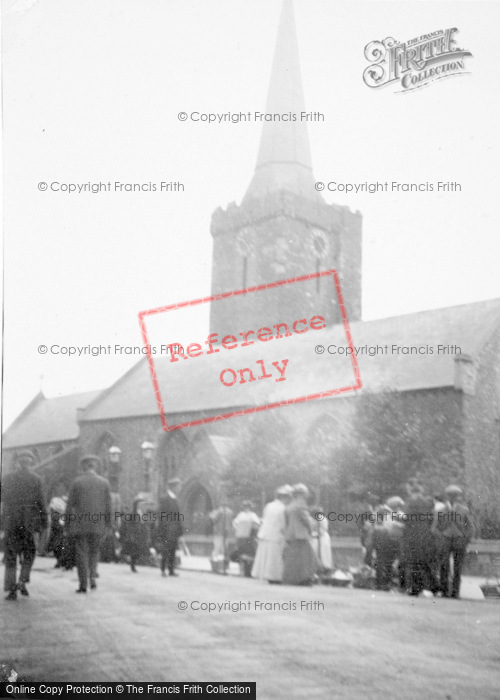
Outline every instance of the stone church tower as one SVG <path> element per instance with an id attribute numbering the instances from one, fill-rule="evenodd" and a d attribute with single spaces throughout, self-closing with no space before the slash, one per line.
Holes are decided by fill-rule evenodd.
<path id="1" fill-rule="evenodd" d="M 230 205 L 225 211 L 219 208 L 212 216 L 211 231 L 214 240 L 212 279 L 212 294 L 238 290 L 335 268 L 339 272 L 348 319 L 353 321 L 361 318 L 361 215 L 343 207 L 326 204 L 322 196 L 315 188 L 306 119 L 301 120 L 301 115 L 306 113 L 303 92 L 292 0 L 284 0 L 272 69 L 266 111 L 269 115 L 295 115 L 296 121 L 273 120 L 264 122 L 254 176 L 240 206 Z M 330 276 L 214 302 L 211 309 L 210 330 L 220 336 L 282 323 L 292 324 L 294 320 L 322 315 L 328 326 L 341 322 L 336 293 Z"/>

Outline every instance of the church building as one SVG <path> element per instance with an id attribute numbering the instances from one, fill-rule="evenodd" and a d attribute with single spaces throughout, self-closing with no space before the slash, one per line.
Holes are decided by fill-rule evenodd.
<path id="1" fill-rule="evenodd" d="M 214 211 L 210 230 L 213 240 L 212 295 L 220 294 L 333 269 L 337 270 L 354 346 L 452 348 L 456 350 L 421 354 L 368 353 L 357 356 L 363 386 L 357 391 L 283 406 L 267 412 L 278 411 L 304 449 L 304 483 L 308 483 L 307 466 L 348 444 L 359 400 L 388 391 L 407 421 L 418 427 L 419 439 L 432 457 L 418 468 L 436 489 L 454 481 L 463 485 L 472 501 L 486 508 L 494 507 L 500 491 L 500 299 L 364 322 L 362 318 L 362 215 L 346 207 L 327 204 L 315 186 L 306 120 L 286 121 L 264 121 L 255 171 L 242 202 Z M 140 491 L 162 492 L 171 477 L 181 479 L 180 499 L 186 530 L 193 543 L 209 534 L 208 513 L 218 505 L 226 490 L 220 476 L 230 468 L 241 428 L 249 418 L 245 415 L 203 423 L 204 419 L 273 402 L 275 388 L 262 381 L 250 392 L 233 393 L 205 371 L 210 358 L 202 357 L 184 364 L 190 368 L 170 376 L 169 357 L 154 360 L 160 381 L 170 384 L 166 415 L 169 424 L 196 423 L 192 426 L 170 432 L 163 431 L 146 357 L 109 388 L 94 396 L 73 397 L 67 418 L 73 423 L 65 436 L 52 437 L 55 414 L 38 420 L 36 446 L 30 436 L 35 414 L 48 399 L 39 396 L 4 434 L 4 456 L 7 469 L 17 448 L 33 446 L 49 490 L 76 468 L 65 457 L 76 452 L 98 454 L 123 504 L 129 505 Z M 316 337 L 324 348 L 346 345 L 339 299 L 328 277 L 315 277 L 299 285 L 275 286 L 264 295 L 238 295 L 210 307 L 210 330 L 220 338 L 237 330 L 271 327 L 278 320 L 290 326 L 298 319 L 320 315 L 326 324 Z M 266 114 L 306 112 L 292 2 L 284 0 L 271 74 Z M 307 396 L 315 384 L 343 382 L 326 358 L 317 358 L 292 386 L 296 396 Z M 314 353 L 314 343 L 300 343 L 297 354 Z M 59 444 L 62 454 L 44 452 L 43 445 Z M 265 363 L 274 357 L 268 343 L 262 351 Z M 239 367 L 237 358 L 242 349 L 231 350 L 234 365 Z M 336 467 L 334 457 L 325 467 L 333 473 Z"/>

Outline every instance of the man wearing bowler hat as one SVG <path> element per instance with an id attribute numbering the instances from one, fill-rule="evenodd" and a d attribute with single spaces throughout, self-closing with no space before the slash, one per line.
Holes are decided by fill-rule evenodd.
<path id="1" fill-rule="evenodd" d="M 111 528 L 111 496 L 109 482 L 95 472 L 100 463 L 99 458 L 94 455 L 86 455 L 79 461 L 83 474 L 74 481 L 71 487 L 68 501 L 67 510 L 70 532 L 75 537 L 76 561 L 79 579 L 79 587 L 76 593 L 86 593 L 89 580 L 91 589 L 96 589 L 97 568 L 99 557 L 100 543 L 107 529 Z"/>
<path id="2" fill-rule="evenodd" d="M 166 577 L 166 567 L 170 576 L 177 576 L 175 569 L 175 557 L 178 544 L 178 539 L 183 535 L 183 525 L 182 527 L 183 516 L 179 511 L 179 503 L 176 494 L 181 482 L 179 478 L 173 478 L 168 481 L 168 487 L 166 492 L 163 497 L 159 500 L 159 512 L 157 520 L 157 538 L 158 549 L 161 555 L 161 575 Z"/>
<path id="3" fill-rule="evenodd" d="M 17 590 L 24 596 L 29 596 L 26 586 L 30 579 L 30 574 L 36 553 L 36 548 L 34 540 L 34 533 L 43 531 L 47 524 L 47 515 L 40 477 L 30 471 L 35 459 L 29 450 L 22 450 L 16 455 L 15 470 L 11 473 L 6 475 L 2 485 L 2 524 L 5 531 L 5 567 L 4 590 L 8 592 L 7 600 L 17 600 Z M 18 556 L 21 564 L 19 581 L 16 585 L 16 570 Z"/>

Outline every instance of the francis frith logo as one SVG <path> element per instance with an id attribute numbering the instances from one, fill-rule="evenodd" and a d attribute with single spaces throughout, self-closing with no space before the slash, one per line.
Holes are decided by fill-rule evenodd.
<path id="1" fill-rule="evenodd" d="M 389 36 L 382 41 L 373 41 L 366 45 L 364 53 L 370 64 L 364 71 L 362 79 L 369 88 L 379 88 L 397 82 L 402 89 L 397 92 L 405 92 L 428 85 L 433 81 L 466 73 L 465 58 L 473 55 L 468 51 L 457 47 L 454 38 L 457 28 L 451 28 L 444 30 L 439 30 L 414 38 L 402 43 Z"/>

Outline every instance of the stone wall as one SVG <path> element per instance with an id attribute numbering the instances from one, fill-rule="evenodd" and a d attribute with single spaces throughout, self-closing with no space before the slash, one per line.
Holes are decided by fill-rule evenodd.
<path id="1" fill-rule="evenodd" d="M 464 483 L 465 475 L 463 398 L 461 393 L 450 387 L 406 392 L 396 395 L 397 406 L 407 421 L 412 421 L 418 431 L 424 456 L 421 466 L 422 477 L 430 492 L 440 492 L 451 483 Z"/>
<path id="2" fill-rule="evenodd" d="M 124 505 L 131 506 L 133 499 L 140 491 L 144 491 L 144 467 L 141 446 L 144 441 L 154 442 L 162 434 L 160 416 L 153 416 L 90 422 L 82 421 L 80 425 L 80 441 L 81 453 L 97 454 L 101 459 L 103 466 L 107 466 L 107 449 L 113 444 L 121 449 L 121 470 L 119 478 L 119 491 Z"/>
<path id="3" fill-rule="evenodd" d="M 155 449 L 151 469 L 150 489 L 155 496 L 166 490 L 168 478 L 178 477 L 181 481 L 181 489 L 178 495 L 182 510 L 186 510 L 200 492 L 206 493 L 207 502 L 212 506 L 217 505 L 220 495 L 219 475 L 221 468 L 221 459 L 210 439 L 208 431 L 202 426 L 166 433 L 162 429 L 159 416 L 153 416 L 99 421 L 82 421 L 80 425 L 81 433 L 80 439 L 83 452 L 97 453 L 106 464 L 106 453 L 110 442 L 121 449 L 121 467 L 119 479 L 119 491 L 124 508 L 130 508 L 134 499 L 138 493 L 145 491 L 145 466 L 141 446 L 144 441 L 153 442 Z M 189 520 L 191 513 L 184 513 L 185 517 Z"/>
<path id="4" fill-rule="evenodd" d="M 471 496 L 474 508 L 478 513 L 480 523 L 485 512 L 495 512 L 500 526 L 500 351 L 500 330 L 498 330 L 485 345 L 475 362 L 472 370 L 474 379 L 473 392 L 464 393 L 465 419 L 465 453 L 467 492 Z"/>
<path id="5" fill-rule="evenodd" d="M 218 504 L 223 490 L 220 480 L 221 474 L 230 464 L 231 449 L 222 454 L 216 441 L 237 440 L 250 416 L 241 416 L 201 426 L 163 433 L 159 417 L 154 416 L 81 423 L 81 452 L 98 452 L 104 436 L 109 432 L 115 444 L 122 450 L 121 460 L 120 491 L 124 504 L 130 505 L 135 495 L 144 488 L 144 468 L 141 445 L 146 439 L 156 444 L 153 485 L 156 491 L 170 476 L 178 476 L 182 482 L 181 499 L 186 506 L 195 490 L 201 486 L 205 489 L 213 508 Z M 392 393 L 391 399 L 403 421 L 411 424 L 417 437 L 421 460 L 415 466 L 430 493 L 441 492 L 449 483 L 458 483 L 465 486 L 474 503 L 479 493 L 474 487 L 474 474 L 466 464 L 472 449 L 481 450 L 481 439 L 473 443 L 472 429 L 481 418 L 485 405 L 491 398 L 486 390 L 484 395 L 464 397 L 463 391 L 451 388 Z M 354 395 L 298 404 L 271 410 L 268 415 L 278 412 L 297 438 L 304 466 L 303 481 L 313 487 L 319 486 L 308 477 L 315 464 L 320 463 L 357 437 L 355 430 L 356 412 L 371 396 Z M 334 460 L 329 460 L 330 480 L 334 483 L 336 465 Z M 464 434 L 464 418 L 468 421 L 468 439 Z M 176 422 L 186 417 L 176 416 Z M 486 455 L 491 449 L 486 443 Z"/>
<path id="6" fill-rule="evenodd" d="M 339 271 L 342 281 L 342 290 L 348 317 L 352 322 L 361 316 L 361 215 L 353 213 L 347 208 L 313 202 L 287 192 L 279 192 L 241 207 L 230 205 L 225 212 L 219 208 L 213 215 L 211 230 L 214 239 L 212 285 L 212 293 L 216 294 L 310 274 L 334 268 Z M 331 278 L 322 278 L 214 302 L 211 311 L 211 331 L 223 336 L 251 329 L 255 330 L 281 323 L 292 325 L 295 320 L 321 314 L 329 326 L 342 321 L 334 287 Z"/>

